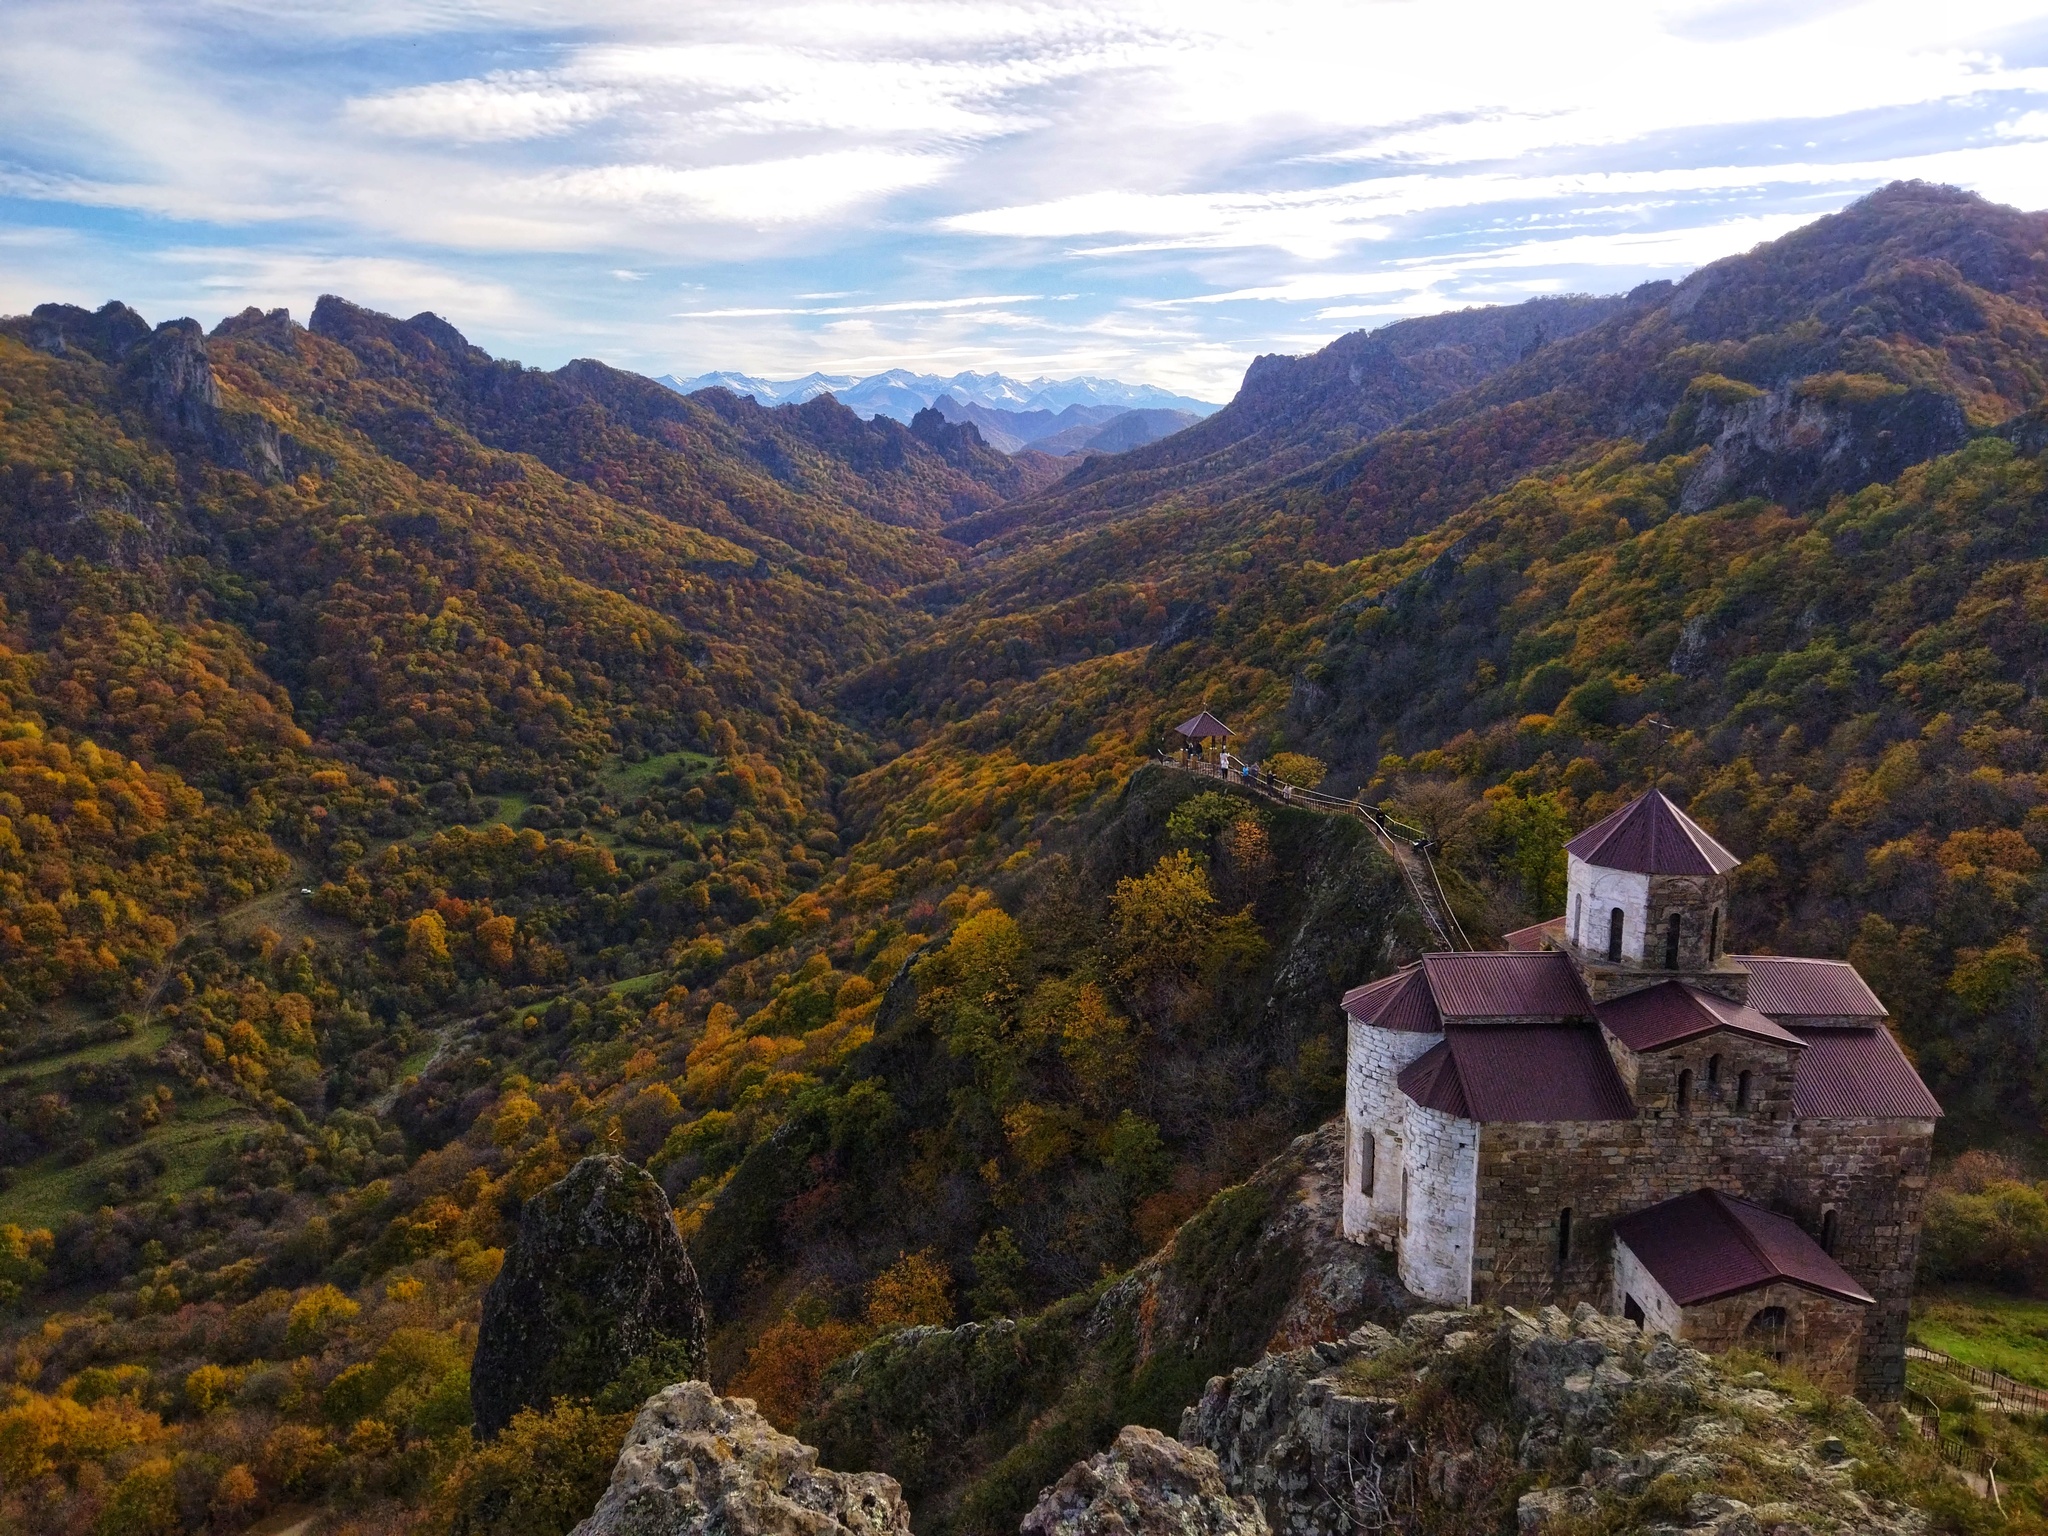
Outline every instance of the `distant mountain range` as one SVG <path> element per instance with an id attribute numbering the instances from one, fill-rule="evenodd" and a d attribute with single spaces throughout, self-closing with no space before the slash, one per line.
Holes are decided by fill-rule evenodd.
<path id="1" fill-rule="evenodd" d="M 948 422 L 974 425 L 988 445 L 1011 455 L 1031 447 L 1054 456 L 1123 451 L 1146 445 L 1200 421 L 1221 407 L 1157 388 L 1092 377 L 1019 381 L 997 373 L 961 373 L 949 379 L 897 369 L 865 378 L 814 372 L 796 380 L 773 381 L 724 370 L 684 380 L 667 374 L 656 381 L 684 395 L 718 387 L 768 407 L 803 403 L 828 393 L 861 417 L 883 416 L 908 424 L 919 411 L 936 408 Z"/>
<path id="2" fill-rule="evenodd" d="M 861 416 L 885 415 L 902 422 L 946 396 L 963 405 L 1020 413 L 1043 411 L 1056 414 L 1071 406 L 1187 411 L 1199 419 L 1221 407 L 1154 387 L 1089 376 L 1066 379 L 1039 378 L 1023 382 L 998 373 L 961 372 L 949 378 L 895 369 L 867 377 L 812 373 L 796 380 L 774 381 L 725 370 L 683 380 L 668 374 L 657 380 L 684 395 L 719 386 L 769 406 L 802 402 L 827 392 Z"/>

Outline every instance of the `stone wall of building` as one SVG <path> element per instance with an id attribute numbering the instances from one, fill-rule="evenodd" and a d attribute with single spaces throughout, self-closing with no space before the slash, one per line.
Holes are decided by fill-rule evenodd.
<path id="1" fill-rule="evenodd" d="M 1645 917 L 1648 904 L 1650 876 L 1592 866 L 1573 855 L 1567 855 L 1567 935 L 1587 955 L 1604 957 L 1608 946 L 1611 910 L 1619 906 L 1623 913 L 1622 959 L 1639 963 L 1644 959 Z"/>
<path id="2" fill-rule="evenodd" d="M 1725 949 L 1727 881 L 1725 876 L 1658 875 L 1649 878 L 1647 924 L 1648 936 L 1643 957 L 1645 964 L 1686 972 L 1702 971 L 1713 965 L 1717 957 L 1709 954 L 1710 947 Z M 1680 918 L 1677 966 L 1667 964 L 1667 923 L 1674 912 Z"/>
<path id="3" fill-rule="evenodd" d="M 1391 1246 L 1399 1232 L 1405 1120 L 1409 1102 L 1396 1084 L 1399 1072 L 1441 1039 L 1440 1035 L 1377 1028 L 1349 1019 L 1346 1098 L 1347 1140 L 1343 1228 L 1346 1237 Z M 1368 1139 L 1371 1143 L 1372 1190 L 1361 1188 L 1361 1174 L 1367 1166 L 1360 1154 Z"/>
<path id="4" fill-rule="evenodd" d="M 1403 1219 L 1399 1245 L 1399 1275 L 1404 1286 L 1414 1294 L 1438 1303 L 1463 1305 L 1471 1300 L 1476 1187 L 1481 1137 L 1479 1124 L 1408 1103 L 1405 1154 L 1402 1171 Z"/>
<path id="5" fill-rule="evenodd" d="M 1662 1285 L 1640 1261 L 1626 1243 L 1617 1238 L 1613 1244 L 1613 1289 L 1606 1309 L 1614 1316 L 1627 1316 L 1627 1302 L 1633 1300 L 1643 1312 L 1642 1323 L 1647 1328 L 1678 1337 L 1683 1329 L 1683 1312 Z"/>
<path id="6" fill-rule="evenodd" d="M 1872 1401 L 1896 1398 L 1903 1387 L 1904 1335 L 1933 1135 L 1931 1121 L 1848 1122 L 1793 1118 L 1788 1049 L 1721 1032 L 1667 1052 L 1644 1055 L 1638 1063 L 1637 1092 L 1643 1111 L 1634 1121 L 1487 1125 L 1480 1139 L 1472 1282 L 1474 1302 L 1523 1305 L 1611 1302 L 1612 1222 L 1618 1217 L 1702 1187 L 1719 1189 L 1790 1216 L 1819 1241 L 1831 1234 L 1835 1259 L 1879 1300 L 1864 1326 L 1857 1390 Z M 1682 1114 L 1675 1105 L 1677 1073 L 1687 1066 L 1694 1070 L 1693 1104 Z M 1737 1111 L 1733 1097 L 1743 1070 L 1753 1073 L 1751 1109 Z M 1721 1056 L 1719 1095 L 1708 1092 L 1706 1062 Z M 1571 1211 L 1571 1238 L 1560 1252 L 1560 1217 Z"/>
<path id="7" fill-rule="evenodd" d="M 1678 1337 L 1707 1353 L 1722 1353 L 1739 1348 L 1783 1356 L 1783 1363 L 1795 1366 L 1826 1390 L 1845 1393 L 1856 1391 L 1860 1383 L 1859 1363 L 1865 1351 L 1866 1318 L 1873 1309 L 1782 1282 L 1681 1309 L 1683 1321 Z M 1783 1331 L 1752 1329 L 1769 1308 L 1783 1311 Z"/>

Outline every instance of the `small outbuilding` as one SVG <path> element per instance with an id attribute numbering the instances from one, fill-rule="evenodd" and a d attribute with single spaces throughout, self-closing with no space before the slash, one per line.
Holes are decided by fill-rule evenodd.
<path id="1" fill-rule="evenodd" d="M 1717 1190 L 1701 1189 L 1620 1218 L 1614 1224 L 1614 1310 L 1645 1327 L 1670 1334 L 1712 1354 L 1742 1348 L 1797 1367 L 1818 1384 L 1840 1394 L 1854 1391 L 1865 1321 L 1875 1299 L 1793 1220 Z"/>

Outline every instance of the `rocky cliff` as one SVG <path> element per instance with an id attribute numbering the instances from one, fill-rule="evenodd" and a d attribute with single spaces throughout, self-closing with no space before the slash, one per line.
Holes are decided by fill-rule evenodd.
<path id="1" fill-rule="evenodd" d="M 605 1406 L 626 1410 L 660 1386 L 705 1373 L 705 1311 L 697 1276 L 671 1218 L 667 1196 L 649 1173 L 617 1156 L 586 1156 L 560 1180 L 526 1202 L 506 1262 L 485 1296 L 472 1373 L 471 1399 L 477 1430 L 493 1436 L 523 1407 L 545 1408 L 555 1397 L 590 1398 Z"/>

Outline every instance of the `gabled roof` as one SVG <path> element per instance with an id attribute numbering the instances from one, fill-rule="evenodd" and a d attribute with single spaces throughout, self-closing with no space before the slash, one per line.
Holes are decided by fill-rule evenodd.
<path id="1" fill-rule="evenodd" d="M 1191 739 L 1223 739 L 1231 736 L 1235 733 L 1210 713 L 1204 711 L 1175 727 L 1175 733 Z"/>
<path id="2" fill-rule="evenodd" d="M 1731 956 L 1727 958 L 1750 971 L 1749 1002 L 1760 1011 L 1782 1020 L 1821 1018 L 1879 1021 L 1885 1017 L 1886 1009 L 1854 967 L 1845 961 L 1774 956 Z"/>
<path id="3" fill-rule="evenodd" d="M 1690 1306 L 1782 1281 L 1858 1304 L 1871 1304 L 1876 1300 L 1790 1219 L 1717 1191 L 1700 1190 L 1620 1218 L 1613 1231 L 1679 1306 Z"/>
<path id="4" fill-rule="evenodd" d="M 1591 1006 L 1568 956 L 1558 952 L 1517 952 L 1489 951 L 1429 954 L 1421 962 L 1438 1012 L 1447 1020 L 1465 1018 L 1592 1018 Z"/>
<path id="5" fill-rule="evenodd" d="M 1797 1064 L 1794 1082 L 1794 1110 L 1801 1117 L 1860 1119 L 1929 1119 L 1941 1117 L 1943 1111 L 1887 1029 L 1881 1026 L 1865 1029 L 1820 1027 L 1799 1032 L 1806 1045 Z"/>
<path id="6" fill-rule="evenodd" d="M 1419 1105 L 1461 1118 L 1483 1122 L 1537 1122 L 1618 1120 L 1634 1118 L 1635 1108 L 1596 1029 L 1584 1024 L 1532 1024 L 1452 1028 L 1443 1040 L 1405 1068 L 1396 1080 L 1404 1093 Z"/>
<path id="7" fill-rule="evenodd" d="M 1588 864 L 1604 868 L 1650 874 L 1689 875 L 1726 874 L 1741 862 L 1658 790 L 1652 789 L 1567 842 L 1566 851 Z"/>
<path id="8" fill-rule="evenodd" d="M 1624 1044 L 1637 1051 L 1653 1051 L 1722 1029 L 1802 1050 L 1805 1042 L 1753 1007 L 1735 1003 L 1674 979 L 1596 1005 L 1598 1020 Z"/>
<path id="9" fill-rule="evenodd" d="M 1509 932 L 1502 937 L 1508 951 L 1528 953 L 1542 952 L 1549 943 L 1563 941 L 1565 926 L 1565 917 L 1561 915 L 1555 918 Z"/>
<path id="10" fill-rule="evenodd" d="M 1419 963 L 1346 993 L 1341 1003 L 1347 1014 L 1362 1023 L 1384 1029 L 1431 1034 L 1442 1032 L 1443 1023 L 1432 998 L 1427 978 Z"/>

